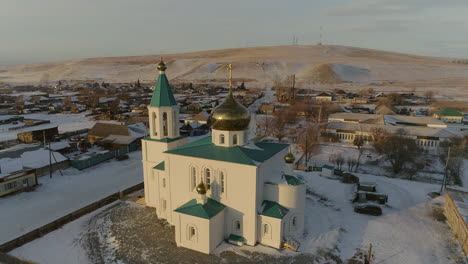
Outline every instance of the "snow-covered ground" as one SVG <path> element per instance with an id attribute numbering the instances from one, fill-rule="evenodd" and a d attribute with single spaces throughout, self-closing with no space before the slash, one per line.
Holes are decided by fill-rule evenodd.
<path id="1" fill-rule="evenodd" d="M 17 124 L 8 124 L 0 125 L 0 142 L 10 140 L 16 139 L 18 133 L 34 130 L 58 126 L 59 133 L 74 131 L 82 129 L 91 128 L 96 122 L 91 120 L 85 115 L 90 113 L 88 112 L 85 112 L 77 114 L 53 114 L 39 113 L 23 115 L 26 119 L 50 120 L 52 123 L 35 126 L 28 127 L 16 130 L 7 130 L 10 128 L 16 127 L 24 125 L 21 121 Z"/>
<path id="2" fill-rule="evenodd" d="M 450 230 L 447 224 L 436 220 L 433 215 L 433 208 L 440 208 L 444 202 L 444 197 L 432 199 L 427 196 L 428 193 L 439 189 L 438 185 L 370 175 L 358 174 L 362 181 L 375 182 L 379 192 L 390 195 L 388 204 L 383 206 L 383 215 L 378 217 L 358 214 L 353 211 L 353 205 L 350 201 L 353 193 L 353 185 L 341 183 L 337 180 L 320 177 L 319 172 L 303 172 L 295 171 L 307 181 L 307 185 L 310 190 L 306 200 L 305 235 L 300 240 L 301 244 L 299 253 L 286 250 L 279 250 L 259 245 L 252 247 L 247 246 L 241 247 L 234 246 L 224 243 L 215 251 L 216 255 L 228 251 L 235 252 L 243 256 L 247 256 L 246 251 L 252 253 L 263 253 L 279 257 L 283 256 L 298 257 L 305 253 L 316 255 L 322 251 L 327 250 L 339 256 L 343 260 L 350 258 L 356 252 L 356 248 L 366 249 L 372 243 L 376 263 L 395 263 L 418 264 L 423 263 L 440 264 L 463 263 L 463 258 Z M 89 215 L 67 225 L 62 228 L 17 249 L 9 253 L 16 256 L 45 263 L 77 263 L 90 263 L 82 246 L 78 241 L 89 231 Z M 121 249 L 127 245 L 122 241 L 115 241 L 111 239 L 105 247 L 117 246 Z M 107 263 L 111 263 L 112 256 L 106 255 Z M 107 234 L 112 238 L 112 234 Z"/>
<path id="3" fill-rule="evenodd" d="M 40 239 L 27 244 L 22 247 L 15 250 L 9 253 L 17 256 L 21 256 L 26 259 L 32 260 L 37 263 L 45 264 L 50 263 L 57 263 L 80 264 L 89 263 L 85 250 L 79 246 L 80 244 L 80 240 L 87 225 L 90 219 L 104 210 L 116 204 L 118 202 L 114 202 L 63 226 L 59 231 L 53 232 L 46 235 Z M 48 251 L 52 248 L 58 250 L 54 252 Z"/>
<path id="4" fill-rule="evenodd" d="M 143 181 L 141 162 L 141 152 L 137 151 L 129 154 L 130 159 L 122 161 L 111 160 L 90 168 L 80 171 L 74 168 L 70 168 L 63 170 L 63 178 L 58 171 L 55 172 L 52 179 L 46 176 L 38 178 L 40 185 L 32 192 L 25 192 L 3 198 L 0 198 L 0 244 L 4 243 L 50 222 L 109 195 L 137 184 Z"/>

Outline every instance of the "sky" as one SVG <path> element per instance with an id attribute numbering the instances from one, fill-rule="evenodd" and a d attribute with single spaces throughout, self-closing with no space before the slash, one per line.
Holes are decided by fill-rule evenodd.
<path id="1" fill-rule="evenodd" d="M 293 36 L 297 36 L 299 45 L 313 45 L 320 41 L 320 27 L 322 26 L 324 44 L 380 49 L 421 55 L 468 58 L 468 0 L 250 0 L 80 0 L 0 0 L 0 65 L 8 65 L 65 60 L 90 57 L 123 56 L 176 53 L 203 50 L 260 46 L 291 45 Z"/>

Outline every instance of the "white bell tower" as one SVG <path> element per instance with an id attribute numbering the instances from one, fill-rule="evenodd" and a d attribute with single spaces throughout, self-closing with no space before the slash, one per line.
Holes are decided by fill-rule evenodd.
<path id="1" fill-rule="evenodd" d="M 165 73 L 166 66 L 162 60 L 157 66 L 159 74 L 148 110 L 149 124 L 150 131 L 149 136 L 142 140 L 142 157 L 145 191 L 145 200 L 147 205 L 152 207 L 161 208 L 170 207 L 170 197 L 167 193 L 166 183 L 168 186 L 171 179 L 166 179 L 165 172 L 165 168 L 169 161 L 164 152 L 182 145 L 186 143 L 186 138 L 180 136 L 179 127 L 179 108 L 173 94 L 169 83 Z"/>
<path id="2" fill-rule="evenodd" d="M 151 101 L 150 105 L 148 107 L 150 134 L 150 138 L 159 140 L 167 138 L 173 139 L 180 137 L 179 126 L 179 108 L 174 97 L 165 73 L 166 67 L 162 60 L 158 65 L 159 75 Z"/>

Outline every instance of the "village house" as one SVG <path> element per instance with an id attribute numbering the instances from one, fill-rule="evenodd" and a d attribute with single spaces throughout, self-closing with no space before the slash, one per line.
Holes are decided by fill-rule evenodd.
<path id="1" fill-rule="evenodd" d="M 33 130 L 32 131 L 22 132 L 17 134 L 18 141 L 21 143 L 31 143 L 37 141 L 45 141 L 43 140 L 50 141 L 52 140 L 59 135 L 57 126 L 53 126 L 51 127 Z"/>
<path id="2" fill-rule="evenodd" d="M 17 192 L 31 188 L 32 188 L 38 184 L 36 172 L 34 169 L 24 169 L 21 160 L 8 158 L 0 159 L 0 197 Z"/>
<path id="3" fill-rule="evenodd" d="M 434 113 L 433 117 L 442 120 L 443 122 L 450 123 L 459 123 L 459 124 L 463 122 L 463 114 L 458 111 L 458 110 L 451 108 L 448 108 L 444 109 L 435 113 Z"/>
<path id="4" fill-rule="evenodd" d="M 315 98 L 316 98 L 316 101 L 325 102 L 332 102 L 333 100 L 333 96 L 330 94 L 326 92 L 322 92 L 318 94 L 317 94 Z"/>

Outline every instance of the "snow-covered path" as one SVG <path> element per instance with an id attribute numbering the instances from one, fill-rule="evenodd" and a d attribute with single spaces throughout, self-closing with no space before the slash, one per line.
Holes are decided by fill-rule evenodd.
<path id="1" fill-rule="evenodd" d="M 109 195 L 137 184 L 143 182 L 143 176 L 141 162 L 141 151 L 129 153 L 130 159 L 122 161 L 111 160 L 90 168 L 80 171 L 73 168 L 69 168 L 63 171 L 64 177 L 60 176 L 58 171 L 54 173 L 52 180 L 47 176 L 38 178 L 41 185 L 32 192 L 25 192 L 10 196 L 0 199 L 0 244 L 4 243 L 74 211 Z"/>

